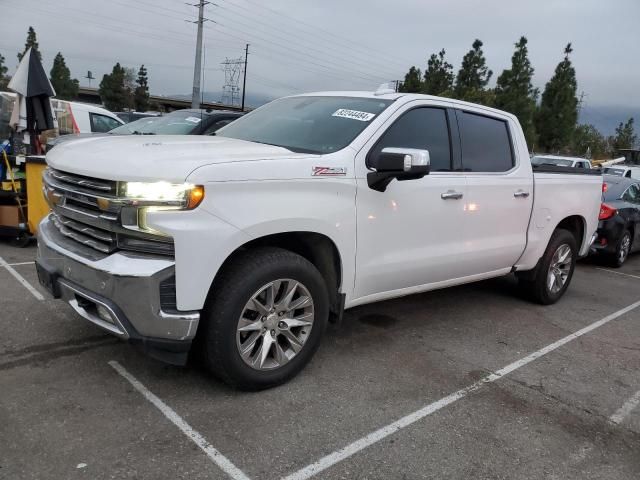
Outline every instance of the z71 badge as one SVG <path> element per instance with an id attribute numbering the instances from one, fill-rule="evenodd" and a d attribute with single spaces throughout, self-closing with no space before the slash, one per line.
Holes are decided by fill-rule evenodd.
<path id="1" fill-rule="evenodd" d="M 312 168 L 312 176 L 343 176 L 347 174 L 347 167 L 321 167 L 317 166 Z"/>

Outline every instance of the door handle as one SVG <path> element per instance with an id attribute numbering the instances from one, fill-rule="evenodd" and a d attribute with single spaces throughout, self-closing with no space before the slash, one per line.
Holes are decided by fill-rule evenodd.
<path id="1" fill-rule="evenodd" d="M 530 195 L 529 192 L 521 190 L 517 190 L 519 191 L 514 192 L 514 197 L 519 198 L 526 198 Z"/>
<path id="2" fill-rule="evenodd" d="M 463 193 L 452 190 L 448 190 L 448 191 L 441 194 L 441 198 L 446 200 L 447 199 L 460 199 L 463 197 Z"/>

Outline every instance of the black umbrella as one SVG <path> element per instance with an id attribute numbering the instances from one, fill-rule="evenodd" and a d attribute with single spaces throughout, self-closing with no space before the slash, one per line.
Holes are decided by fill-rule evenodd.
<path id="1" fill-rule="evenodd" d="M 50 97 L 55 96 L 55 92 L 37 55 L 32 52 L 30 48 L 23 57 L 16 72 L 9 83 L 8 88 L 19 95 L 10 121 L 11 126 L 18 131 L 27 130 L 34 137 L 41 131 L 53 129 L 54 125 Z"/>

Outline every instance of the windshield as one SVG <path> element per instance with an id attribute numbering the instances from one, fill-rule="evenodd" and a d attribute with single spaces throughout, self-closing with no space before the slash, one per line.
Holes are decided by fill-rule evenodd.
<path id="1" fill-rule="evenodd" d="M 572 166 L 573 162 L 572 160 L 567 160 L 551 158 L 546 157 L 536 156 L 531 159 L 531 163 L 534 165 L 552 165 L 570 167 Z"/>
<path id="2" fill-rule="evenodd" d="M 148 117 L 136 120 L 132 122 L 121 125 L 113 129 L 108 132 L 109 134 L 126 135 L 138 131 L 148 124 L 154 122 L 161 117 Z"/>
<path id="3" fill-rule="evenodd" d="M 391 100 L 368 98 L 336 97 L 321 97 L 306 96 L 286 98 L 274 101 L 239 119 L 218 131 L 215 135 L 283 147 L 295 152 L 316 153 L 321 154 L 335 152 L 347 146 L 368 126 L 370 122 L 390 104 Z"/>
<path id="4" fill-rule="evenodd" d="M 622 169 L 610 168 L 605 168 L 603 172 L 605 174 L 618 176 L 622 177 L 624 173 L 624 170 Z"/>

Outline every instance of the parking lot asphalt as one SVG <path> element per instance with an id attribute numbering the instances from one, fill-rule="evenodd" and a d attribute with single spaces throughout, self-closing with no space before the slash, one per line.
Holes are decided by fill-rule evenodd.
<path id="1" fill-rule="evenodd" d="M 61 302 L 52 300 L 39 288 L 33 264 L 36 248 L 17 249 L 0 242 L 0 257 L 45 298 L 40 300 L 4 266 L 0 268 L 0 479 L 176 479 L 239 479 L 447 479 L 451 478 L 532 479 L 640 479 L 640 299 L 640 255 L 632 256 L 623 268 L 613 271 L 590 260 L 579 263 L 569 291 L 558 304 L 546 307 L 532 304 L 520 297 L 512 277 L 412 296 L 348 310 L 341 326 L 331 326 L 313 362 L 289 384 L 259 393 L 236 392 L 217 381 L 196 364 L 183 368 L 162 365 L 83 320 Z"/>

